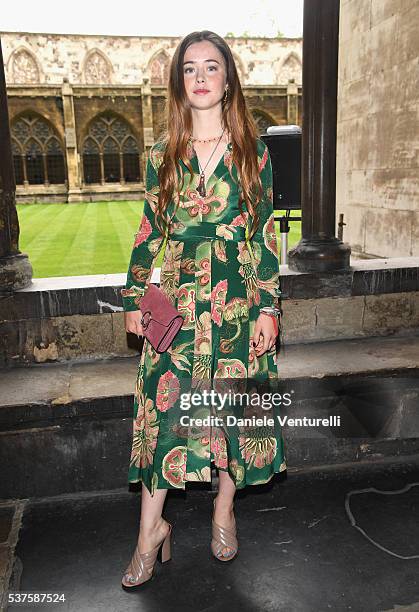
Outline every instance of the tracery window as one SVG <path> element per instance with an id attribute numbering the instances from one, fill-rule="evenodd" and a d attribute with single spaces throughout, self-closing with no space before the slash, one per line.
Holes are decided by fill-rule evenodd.
<path id="1" fill-rule="evenodd" d="M 40 80 L 39 70 L 35 59 L 29 51 L 25 49 L 20 49 L 13 53 L 11 65 L 11 75 L 13 83 L 26 84 L 37 84 Z"/>
<path id="2" fill-rule="evenodd" d="M 66 180 L 65 162 L 62 145 L 53 128 L 45 119 L 35 114 L 27 113 L 14 120 L 11 125 L 12 148 L 16 185 L 39 184 L 65 184 Z"/>
<path id="3" fill-rule="evenodd" d="M 111 77 L 112 69 L 108 60 L 102 54 L 97 51 L 92 51 L 89 55 L 86 61 L 85 68 L 85 79 L 87 84 L 111 84 Z"/>
<path id="4" fill-rule="evenodd" d="M 96 118 L 91 122 L 82 148 L 83 160 L 84 180 L 85 184 L 100 183 L 113 183 L 136 182 L 141 181 L 141 167 L 138 143 L 128 123 L 120 118 L 107 113 Z"/>

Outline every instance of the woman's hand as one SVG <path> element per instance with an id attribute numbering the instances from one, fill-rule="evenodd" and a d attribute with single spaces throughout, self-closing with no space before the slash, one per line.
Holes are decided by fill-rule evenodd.
<path id="1" fill-rule="evenodd" d="M 255 324 L 253 338 L 250 339 L 254 342 L 256 355 L 259 357 L 264 354 L 267 350 L 271 350 L 275 346 L 277 335 L 277 328 L 272 316 L 261 313 L 258 318 Z"/>
<path id="2" fill-rule="evenodd" d="M 124 312 L 125 329 L 127 333 L 132 333 L 138 336 L 143 335 L 143 331 L 141 323 L 142 314 L 140 310 L 132 311 Z"/>

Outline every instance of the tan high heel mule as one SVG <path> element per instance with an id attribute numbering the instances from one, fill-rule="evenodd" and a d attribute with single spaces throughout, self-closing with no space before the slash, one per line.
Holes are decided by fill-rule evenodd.
<path id="1" fill-rule="evenodd" d="M 163 541 L 150 551 L 145 553 L 140 553 L 137 545 L 129 566 L 125 571 L 121 585 L 123 589 L 128 591 L 135 590 L 140 587 L 146 582 L 150 581 L 153 577 L 153 572 L 156 560 L 157 558 L 163 564 L 171 559 L 171 544 L 172 526 L 169 522 L 169 530 Z"/>
<path id="2" fill-rule="evenodd" d="M 213 513 L 212 524 L 212 532 L 211 549 L 212 553 L 217 560 L 224 562 L 228 562 L 232 561 L 236 558 L 238 551 L 238 541 L 236 535 L 236 526 L 232 531 L 215 523 Z M 228 556 L 224 556 L 221 551 L 228 546 L 233 552 Z M 214 511 L 215 509 L 215 497 L 213 501 Z"/>

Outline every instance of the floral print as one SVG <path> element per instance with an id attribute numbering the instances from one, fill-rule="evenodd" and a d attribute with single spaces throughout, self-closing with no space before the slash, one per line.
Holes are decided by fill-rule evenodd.
<path id="1" fill-rule="evenodd" d="M 157 442 L 157 438 L 159 429 L 157 419 L 157 413 L 154 407 L 153 401 L 149 398 L 145 398 L 144 394 L 140 394 L 137 415 L 133 423 L 133 441 L 131 459 L 131 464 L 140 469 L 149 465 L 152 461 Z"/>
<path id="2" fill-rule="evenodd" d="M 232 158 L 232 145 L 228 144 L 214 172 L 207 180 L 205 198 L 198 193 L 199 171 L 197 156 L 190 138 L 187 153 L 193 172 L 191 176 L 185 163 L 180 161 L 184 175 L 168 207 L 167 216 L 169 227 L 167 236 L 162 236 L 154 222 L 159 190 L 158 169 L 162 161 L 164 142 L 158 142 L 151 148 L 147 166 L 144 211 L 134 242 L 125 288 L 122 292 L 125 311 L 139 310 L 138 302 L 150 281 L 158 254 L 165 248 L 160 277 L 160 286 L 185 321 L 167 352 L 158 354 L 145 338 L 134 393 L 133 436 L 128 482 L 143 482 L 152 495 L 157 488 L 184 488 L 187 482 L 210 482 L 212 461 L 218 469 L 228 472 L 238 488 L 269 481 L 275 473 L 286 469 L 284 443 L 279 425 L 243 431 L 238 425 L 227 430 L 216 426 L 198 427 L 180 423 L 179 399 L 183 391 L 215 385 L 221 389 L 225 380 L 241 384 L 248 379 L 263 381 L 278 378 L 275 349 L 258 357 L 251 341 L 260 308 L 267 305 L 281 305 L 280 275 L 273 209 L 272 170 L 268 148 L 261 139 L 257 139 L 258 163 L 263 189 L 263 198 L 259 205 L 260 225 L 251 240 L 247 238 L 251 218 L 246 210 L 240 211 L 238 174 Z M 208 410 L 199 408 L 194 416 L 208 416 Z"/>

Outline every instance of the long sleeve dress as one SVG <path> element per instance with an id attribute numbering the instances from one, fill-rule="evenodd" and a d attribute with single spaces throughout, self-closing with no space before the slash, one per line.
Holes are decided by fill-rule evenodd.
<path id="1" fill-rule="evenodd" d="M 164 246 L 164 256 L 160 277 L 160 287 L 184 318 L 184 324 L 166 353 L 157 353 L 145 337 L 139 365 L 134 398 L 133 435 L 128 482 L 143 482 L 153 496 L 155 489 L 185 489 L 186 482 L 211 481 L 211 461 L 221 470 L 228 471 L 237 488 L 268 482 L 275 473 L 286 469 L 284 444 L 278 418 L 272 426 L 232 427 L 227 430 L 222 427 L 194 428 L 180 423 L 179 398 L 188 382 L 240 379 L 266 380 L 278 378 L 275 348 L 258 357 L 250 341 L 261 306 L 281 305 L 279 265 L 274 221 L 271 160 L 267 146 L 261 139 L 257 139 L 258 162 L 263 190 L 263 199 L 259 208 L 260 222 L 257 233 L 248 242 L 246 227 L 250 226 L 250 218 L 243 204 L 244 216 L 240 213 L 237 169 L 232 161 L 232 146 L 229 142 L 215 170 L 207 181 L 205 198 L 196 191 L 199 181 L 198 160 L 191 139 L 188 143 L 188 155 L 193 171 L 192 177 L 182 160 L 184 179 L 175 193 L 166 213 L 170 223 L 167 240 L 159 233 L 154 217 L 159 192 L 158 169 L 162 161 L 164 143 L 158 142 L 152 147 L 147 161 L 144 211 L 133 247 L 125 288 L 122 292 L 125 311 L 138 310 L 138 298 L 144 294 L 154 269 L 157 257 Z"/>

